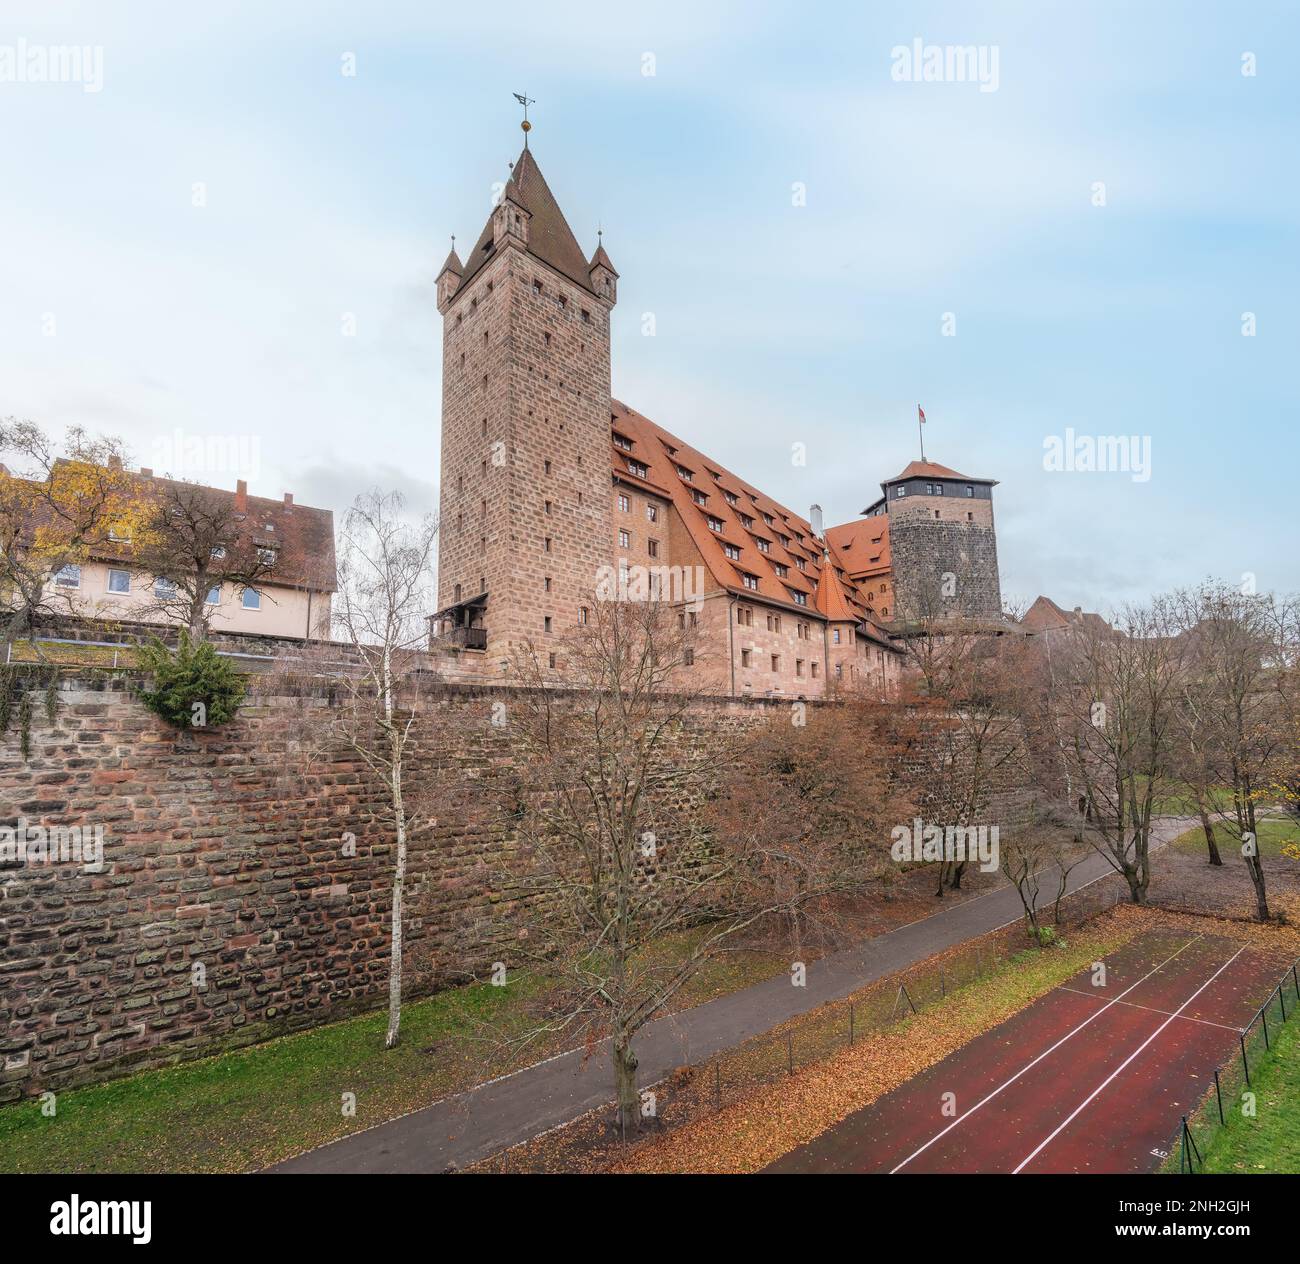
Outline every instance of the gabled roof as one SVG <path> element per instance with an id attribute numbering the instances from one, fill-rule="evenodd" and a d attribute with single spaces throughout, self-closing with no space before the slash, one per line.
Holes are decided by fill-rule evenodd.
<path id="1" fill-rule="evenodd" d="M 1109 626 L 1100 615 L 1077 608 L 1068 612 L 1046 596 L 1040 595 L 1030 607 L 1020 621 L 1021 627 L 1031 632 L 1038 633 L 1056 631 L 1075 625 L 1089 626 L 1099 630 L 1109 630 Z"/>
<path id="2" fill-rule="evenodd" d="M 590 267 L 529 149 L 525 147 L 514 165 L 503 195 L 521 206 L 530 216 L 527 229 L 527 252 L 550 266 L 592 294 Z M 487 222 L 466 262 L 462 282 L 468 282 L 493 255 L 493 216 L 489 215 Z"/>
<path id="3" fill-rule="evenodd" d="M 244 493 L 241 524 L 243 537 L 256 546 L 276 549 L 275 563 L 261 583 L 311 589 L 320 593 L 337 591 L 336 561 L 332 511 Z M 233 502 L 238 509 L 240 492 L 155 475 L 149 470 L 125 472 L 134 489 L 132 495 L 142 501 L 161 501 L 171 491 L 194 495 L 210 503 Z M 96 544 L 91 552 L 96 561 L 130 564 L 132 559 L 129 543 L 106 540 Z"/>
<path id="4" fill-rule="evenodd" d="M 438 274 L 439 278 L 443 274 L 449 271 L 458 276 L 463 276 L 464 268 L 453 246 L 443 265 Z"/>

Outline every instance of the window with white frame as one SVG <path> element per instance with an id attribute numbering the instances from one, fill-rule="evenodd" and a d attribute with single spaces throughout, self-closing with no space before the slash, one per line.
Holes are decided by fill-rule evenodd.
<path id="1" fill-rule="evenodd" d="M 242 590 L 241 601 L 241 607 L 247 610 L 260 610 L 261 606 L 261 594 L 258 590 L 250 588 L 246 588 Z"/>
<path id="2" fill-rule="evenodd" d="M 108 575 L 108 591 L 112 593 L 130 593 L 130 572 L 120 569 L 110 569 Z"/>
<path id="3" fill-rule="evenodd" d="M 79 565 L 69 563 L 60 568 L 55 574 L 54 578 L 56 586 L 67 588 L 79 588 L 81 581 L 81 569 Z"/>

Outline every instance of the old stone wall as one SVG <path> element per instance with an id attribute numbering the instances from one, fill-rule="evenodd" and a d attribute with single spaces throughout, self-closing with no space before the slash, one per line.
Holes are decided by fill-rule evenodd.
<path id="1" fill-rule="evenodd" d="M 266 695 L 264 678 L 233 723 L 210 733 L 178 733 L 147 712 L 121 674 L 84 672 L 62 679 L 54 722 L 35 706 L 26 760 L 14 728 L 0 740 L 0 826 L 80 826 L 88 856 L 96 830 L 102 831 L 103 867 L 92 871 L 76 860 L 0 862 L 0 1101 L 246 1044 L 382 1004 L 387 980 L 392 853 L 387 831 L 375 824 L 380 792 L 358 763 L 336 752 L 325 762 L 309 753 L 332 702 L 327 686 L 293 696 Z M 512 895 L 499 882 L 507 836 L 497 801 L 514 761 L 509 726 L 493 726 L 493 709 L 513 704 L 511 689 L 430 683 L 420 698 L 407 800 L 437 822 L 412 845 L 406 967 L 411 995 L 488 972 L 496 954 L 486 936 Z M 675 737 L 682 773 L 676 807 L 688 809 L 715 771 L 727 734 L 761 722 L 785 703 L 701 702 Z"/>

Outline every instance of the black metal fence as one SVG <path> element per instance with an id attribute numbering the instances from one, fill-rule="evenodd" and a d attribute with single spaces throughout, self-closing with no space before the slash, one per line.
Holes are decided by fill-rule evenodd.
<path id="1" fill-rule="evenodd" d="M 1228 1063 L 1214 1070 L 1212 1086 L 1192 1113 L 1183 1117 L 1164 1161 L 1165 1170 L 1193 1173 L 1205 1171 L 1205 1154 L 1221 1130 L 1226 1127 L 1231 1112 L 1241 1108 L 1242 1095 L 1252 1089 L 1252 1077 L 1272 1051 L 1279 1031 L 1300 1009 L 1300 959 L 1296 960 L 1283 974 L 1267 999 L 1239 1035 L 1239 1049 Z"/>

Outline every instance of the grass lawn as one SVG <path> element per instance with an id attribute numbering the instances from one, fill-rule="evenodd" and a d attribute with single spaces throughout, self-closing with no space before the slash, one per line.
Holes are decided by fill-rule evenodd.
<path id="1" fill-rule="evenodd" d="M 1276 1036 L 1273 1054 L 1263 1060 L 1252 1074 L 1252 1090 L 1256 1095 L 1256 1117 L 1242 1116 L 1239 1102 L 1230 1105 L 1226 1100 L 1227 1125 L 1216 1130 L 1204 1152 L 1205 1170 L 1209 1172 L 1247 1172 L 1300 1173 L 1300 1019 L 1287 1023 Z"/>
<path id="2" fill-rule="evenodd" d="M 1258 844 L 1261 857 L 1276 859 L 1282 857 L 1282 848 L 1288 844 L 1300 846 L 1300 824 L 1292 817 L 1281 818 L 1269 817 L 1258 821 Z M 1171 845 L 1181 851 L 1191 854 L 1204 855 L 1206 851 L 1205 834 L 1199 825 L 1176 838 Z M 1226 865 L 1232 859 L 1238 859 L 1239 844 L 1221 823 L 1214 823 L 1216 841 Z"/>
<path id="3" fill-rule="evenodd" d="M 56 1117 L 44 1118 L 36 1100 L 0 1107 L 0 1172 L 230 1172 L 256 1169 L 306 1149 L 426 1105 L 446 1095 L 569 1046 L 535 1047 L 509 1064 L 497 1051 L 494 1041 L 527 1030 L 529 1020 L 522 1002 L 541 989 L 538 981 L 519 980 L 503 988 L 477 983 L 405 1005 L 399 1047 L 385 1051 L 386 1011 L 372 1013 L 224 1055 L 139 1074 L 120 1081 L 58 1093 Z M 691 982 L 679 1009 L 743 987 L 784 970 L 785 963 L 765 954 L 741 952 L 719 957 Z M 664 944 L 654 955 L 668 961 L 691 941 L 687 934 Z M 342 1094 L 356 1094 L 356 1117 L 342 1116 Z"/>

